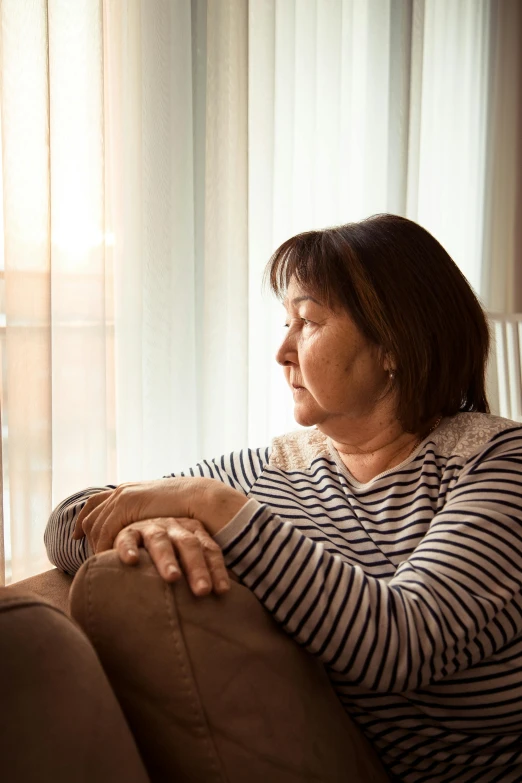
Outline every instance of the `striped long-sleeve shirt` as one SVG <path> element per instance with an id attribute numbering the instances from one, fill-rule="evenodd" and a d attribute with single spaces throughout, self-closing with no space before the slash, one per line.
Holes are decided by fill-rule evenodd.
<path id="1" fill-rule="evenodd" d="M 465 413 L 446 419 L 404 462 L 363 484 L 352 478 L 329 439 L 316 429 L 303 430 L 274 439 L 269 448 L 242 451 L 201 463 L 184 474 L 215 478 L 246 494 L 251 499 L 215 538 L 222 548 L 227 566 L 249 587 L 289 636 L 322 661 L 343 705 L 370 739 L 394 779 L 408 783 L 512 783 L 522 778 L 522 425 L 487 414 Z M 75 517 L 94 488 L 66 500 L 52 513 L 45 536 L 50 558 L 58 567 L 73 573 L 87 556 L 84 542 L 71 541 Z"/>

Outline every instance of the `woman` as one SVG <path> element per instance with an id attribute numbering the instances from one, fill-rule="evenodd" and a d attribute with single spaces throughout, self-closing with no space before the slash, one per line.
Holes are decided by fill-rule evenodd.
<path id="1" fill-rule="evenodd" d="M 489 339 L 485 314 L 467 282 L 441 245 L 419 225 L 394 215 L 382 215 L 354 224 L 299 235 L 285 242 L 272 257 L 267 270 L 272 289 L 285 301 L 288 331 L 276 356 L 294 396 L 296 422 L 310 428 L 276 438 L 268 449 L 247 450 L 204 463 L 177 477 L 116 488 L 88 490 L 65 501 L 53 512 L 45 535 L 50 559 L 72 574 L 90 553 L 116 547 L 124 563 L 136 563 L 138 546 L 146 546 L 165 580 L 176 580 L 183 570 L 197 596 L 228 589 L 228 569 L 250 589 L 287 633 L 323 662 L 341 701 L 377 749 L 389 773 L 398 781 L 506 782 L 522 780 L 522 494 L 518 481 L 522 456 L 522 428 L 514 422 L 490 415 L 484 385 Z"/>

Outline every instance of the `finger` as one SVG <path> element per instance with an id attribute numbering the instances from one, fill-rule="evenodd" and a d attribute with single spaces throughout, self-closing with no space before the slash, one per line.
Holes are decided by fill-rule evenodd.
<path id="1" fill-rule="evenodd" d="M 111 498 L 106 501 L 106 505 L 102 508 L 95 522 L 91 533 L 97 552 L 107 551 L 113 547 L 116 536 L 125 526 L 138 521 L 148 521 L 148 515 L 141 516 L 142 511 L 139 504 L 140 496 L 140 484 L 125 484 L 118 487 Z"/>
<path id="2" fill-rule="evenodd" d="M 164 528 L 160 528 L 150 525 L 141 529 L 141 533 L 144 545 L 153 560 L 160 575 L 166 582 L 173 582 L 180 578 L 181 572 L 177 558 L 174 551 L 172 542 L 167 532 Z"/>
<path id="3" fill-rule="evenodd" d="M 175 528 L 169 530 L 170 537 L 174 544 L 189 585 L 193 593 L 198 596 L 208 595 L 211 592 L 213 584 L 211 575 L 199 539 L 193 534 L 187 531 Z"/>
<path id="4" fill-rule="evenodd" d="M 76 519 L 74 532 L 72 538 L 76 540 L 83 538 L 85 533 L 83 526 L 84 521 L 91 513 L 96 508 L 110 497 L 114 490 L 101 491 L 93 495 L 85 502 Z"/>
<path id="5" fill-rule="evenodd" d="M 139 555 L 138 550 L 142 540 L 142 536 L 140 530 L 132 528 L 124 528 L 119 534 L 115 541 L 115 548 L 117 551 L 121 561 L 129 565 L 135 565 L 139 560 Z"/>
<path id="6" fill-rule="evenodd" d="M 176 518 L 176 522 L 183 527 L 193 532 L 199 540 L 204 554 L 212 581 L 213 590 L 218 594 L 222 594 L 230 589 L 230 581 L 228 572 L 226 568 L 222 551 L 218 544 L 214 541 L 205 528 L 201 521 L 194 518 Z"/>
<path id="7" fill-rule="evenodd" d="M 115 541 L 120 532 L 126 526 L 125 521 L 117 512 L 109 508 L 100 514 L 94 523 L 90 534 L 96 554 L 112 549 Z"/>
<path id="8" fill-rule="evenodd" d="M 227 569 L 224 560 L 222 551 L 218 544 L 206 534 L 205 538 L 200 538 L 202 548 L 212 580 L 213 589 L 216 594 L 222 594 L 226 592 L 230 589 L 230 581 Z"/>
<path id="9" fill-rule="evenodd" d="M 85 520 L 90 514 L 110 497 L 115 490 L 112 489 L 104 491 L 98 492 L 90 496 L 84 504 L 79 513 L 76 520 L 73 538 L 81 538 L 85 533 L 83 526 Z"/>
<path id="10" fill-rule="evenodd" d="M 112 502 L 108 498 L 105 502 L 100 504 L 85 517 L 82 524 L 83 531 L 93 551 L 96 551 L 96 545 L 100 531 L 107 513 L 107 506 Z"/>

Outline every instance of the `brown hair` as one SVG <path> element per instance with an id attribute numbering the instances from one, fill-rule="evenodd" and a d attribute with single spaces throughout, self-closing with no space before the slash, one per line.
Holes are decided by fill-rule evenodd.
<path id="1" fill-rule="evenodd" d="M 283 243 L 269 261 L 265 273 L 273 292 L 282 300 L 292 276 L 304 288 L 314 294 L 332 310 L 344 309 L 367 338 L 395 359 L 399 395 L 398 416 L 406 432 L 419 432 L 424 424 L 439 414 L 450 416 L 462 411 L 490 412 L 485 390 L 485 370 L 490 341 L 488 324 L 482 307 L 467 280 L 442 246 L 429 232 L 413 221 L 392 214 L 383 214 L 341 226 L 298 234 Z"/>

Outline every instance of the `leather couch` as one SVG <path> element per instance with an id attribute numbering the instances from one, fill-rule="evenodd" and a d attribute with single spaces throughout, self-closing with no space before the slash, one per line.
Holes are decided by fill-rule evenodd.
<path id="1" fill-rule="evenodd" d="M 89 558 L 73 580 L 56 569 L 0 590 L 0 754 L 5 781 L 69 783 L 95 781 L 202 783 L 385 783 L 389 780 L 372 748 L 343 710 L 320 663 L 283 633 L 249 590 L 235 581 L 227 595 L 195 598 L 183 579 L 174 585 L 163 583 L 146 552 L 141 551 L 138 567 L 123 566 L 113 551 Z"/>

